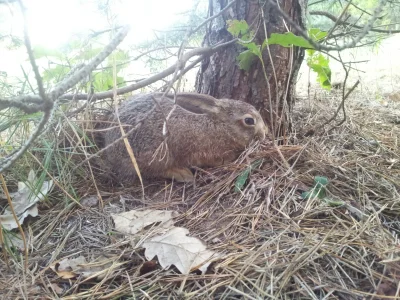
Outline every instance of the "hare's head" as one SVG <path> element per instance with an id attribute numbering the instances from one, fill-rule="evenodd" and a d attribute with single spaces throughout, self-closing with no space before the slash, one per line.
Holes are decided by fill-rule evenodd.
<path id="1" fill-rule="evenodd" d="M 175 96 L 176 105 L 193 114 L 202 115 L 211 122 L 208 123 L 200 122 L 198 130 L 204 132 L 209 130 L 213 131 L 217 130 L 221 133 L 216 136 L 223 134 L 235 137 L 235 142 L 244 148 L 254 139 L 263 140 L 268 132 L 268 129 L 259 113 L 254 106 L 242 101 L 227 99 L 216 99 L 207 95 L 192 93 L 180 93 Z M 167 97 L 173 99 L 172 94 Z M 206 126 L 203 128 L 200 126 Z"/>

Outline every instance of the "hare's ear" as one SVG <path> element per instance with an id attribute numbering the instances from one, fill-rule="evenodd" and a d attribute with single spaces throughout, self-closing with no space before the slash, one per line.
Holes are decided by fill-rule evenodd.
<path id="1" fill-rule="evenodd" d="M 206 95 L 191 93 L 180 93 L 176 95 L 176 104 L 188 111 L 197 114 L 215 114 L 219 113 L 221 107 L 218 104 L 218 100 L 210 96 Z"/>

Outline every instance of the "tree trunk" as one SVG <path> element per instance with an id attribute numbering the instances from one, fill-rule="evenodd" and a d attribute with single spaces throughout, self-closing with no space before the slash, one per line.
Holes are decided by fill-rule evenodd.
<path id="1" fill-rule="evenodd" d="M 260 59 L 255 60 L 248 71 L 241 70 L 237 62 L 238 55 L 245 50 L 241 45 L 237 44 L 225 48 L 207 59 L 203 61 L 197 77 L 196 86 L 198 92 L 208 94 L 218 98 L 230 98 L 245 101 L 255 106 L 274 132 L 274 136 L 284 134 L 290 123 L 290 112 L 294 102 L 295 81 L 304 56 L 304 50 L 297 47 L 287 48 L 277 45 L 272 45 L 265 47 L 262 56 L 265 69 L 265 75 Z M 258 45 L 262 44 L 266 36 L 270 37 L 271 33 L 285 33 L 290 31 L 297 35 L 296 30 L 281 17 L 268 1 L 239 0 L 219 17 L 215 19 L 208 29 L 203 42 L 204 47 L 232 39 L 232 35 L 227 30 L 227 20 L 245 20 L 249 26 L 255 33 L 254 42 Z M 300 28 L 304 29 L 303 14 L 307 0 L 271 0 L 276 1 L 278 5 Z M 228 0 L 210 0 L 210 15 L 215 15 L 228 4 Z"/>

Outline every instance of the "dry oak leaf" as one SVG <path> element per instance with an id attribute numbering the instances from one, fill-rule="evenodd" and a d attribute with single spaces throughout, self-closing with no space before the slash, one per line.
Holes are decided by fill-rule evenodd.
<path id="1" fill-rule="evenodd" d="M 61 295 L 64 291 L 64 289 L 62 287 L 55 283 L 52 283 L 47 286 L 52 289 L 56 294 Z"/>
<path id="2" fill-rule="evenodd" d="M 130 211 L 111 215 L 114 221 L 116 230 L 122 233 L 132 235 L 138 233 L 146 227 L 154 223 L 161 223 L 156 226 L 159 228 L 169 228 L 173 227 L 173 218 L 179 214 L 175 211 L 153 210 L 145 210 L 141 211 L 135 210 Z"/>
<path id="3" fill-rule="evenodd" d="M 75 272 L 81 267 L 79 266 L 87 263 L 85 257 L 81 256 L 72 259 L 66 258 L 57 263 L 50 267 L 53 271 L 57 273 L 58 276 L 64 279 L 70 279 L 79 276 L 79 272 Z"/>
<path id="4" fill-rule="evenodd" d="M 188 274 L 192 271 L 199 269 L 204 274 L 210 264 L 212 259 L 220 258 L 222 256 L 218 253 L 213 251 L 207 250 L 204 242 L 197 238 L 186 236 L 189 232 L 186 228 L 174 227 L 165 234 L 151 238 L 143 243 L 143 247 L 146 248 L 145 253 L 146 260 L 152 260 L 156 255 L 162 268 L 168 269 L 172 264 L 183 274 Z"/>
<path id="5" fill-rule="evenodd" d="M 93 262 L 87 262 L 86 258 L 82 256 L 79 256 L 75 258 L 66 258 L 55 264 L 50 267 L 60 277 L 64 279 L 69 279 L 77 277 L 81 275 L 84 278 L 94 277 L 100 280 L 110 273 L 112 266 L 118 266 L 114 262 L 114 258 L 108 258 L 101 256 Z"/>
<path id="6" fill-rule="evenodd" d="M 18 222 L 22 224 L 25 218 L 30 215 L 34 217 L 38 216 L 38 211 L 36 203 L 44 199 L 46 195 L 50 192 L 53 186 L 53 180 L 45 181 L 39 186 L 40 184 L 33 170 L 29 170 L 28 179 L 26 183 L 22 182 L 18 182 L 18 191 L 14 193 L 10 193 L 12 200 L 12 204 L 15 212 L 18 218 Z M 0 215 L 0 220 L 1 224 L 5 229 L 10 230 L 17 228 L 18 226 L 15 220 L 11 211 L 10 207 L 7 207 L 3 215 Z"/>

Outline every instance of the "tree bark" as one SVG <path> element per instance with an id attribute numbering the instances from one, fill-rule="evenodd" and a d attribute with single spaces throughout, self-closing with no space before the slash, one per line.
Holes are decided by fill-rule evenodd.
<path id="1" fill-rule="evenodd" d="M 255 106 L 274 132 L 274 136 L 284 134 L 290 123 L 290 112 L 294 103 L 295 80 L 304 57 L 304 50 L 297 47 L 287 48 L 277 45 L 266 46 L 262 54 L 263 65 L 259 59 L 252 63 L 249 71 L 241 70 L 237 62 L 238 55 L 245 50 L 242 46 L 236 44 L 225 48 L 203 61 L 196 80 L 196 88 L 198 92 L 208 94 L 218 98 L 230 98 L 245 101 Z M 204 47 L 232 39 L 231 35 L 227 30 L 227 20 L 245 20 L 249 26 L 255 33 L 254 42 L 258 45 L 262 44 L 266 36 L 270 37 L 272 33 L 281 33 L 292 32 L 298 34 L 269 3 L 269 1 L 239 0 L 236 3 L 210 24 L 203 42 Z M 273 0 L 301 29 L 305 28 L 303 15 L 307 0 Z M 228 0 L 210 0 L 210 15 L 215 15 L 228 4 Z M 264 63 L 265 69 L 265 75 L 263 68 Z"/>

